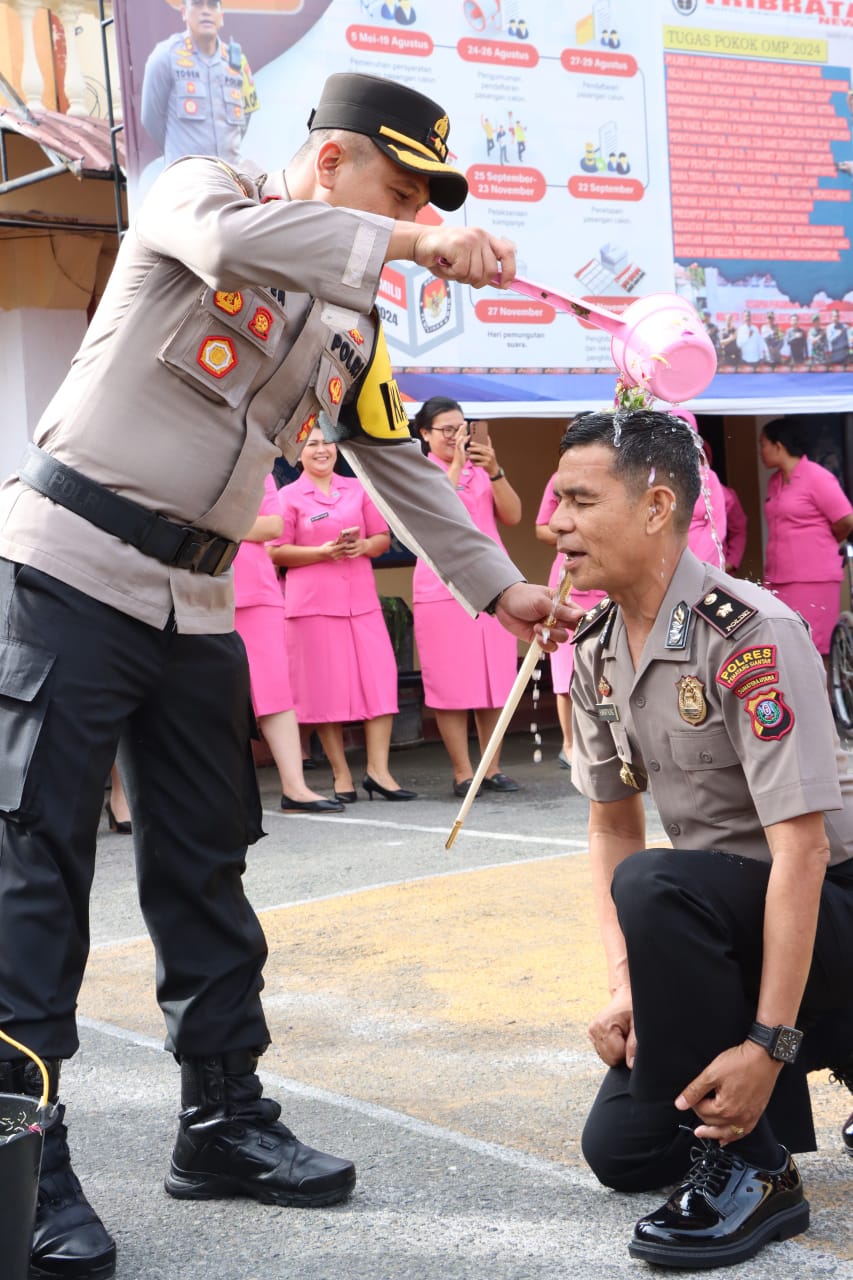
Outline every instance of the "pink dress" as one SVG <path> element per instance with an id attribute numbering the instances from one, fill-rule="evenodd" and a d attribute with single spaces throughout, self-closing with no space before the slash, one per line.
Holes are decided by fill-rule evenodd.
<path id="1" fill-rule="evenodd" d="M 746 547 L 748 521 L 746 514 L 737 494 L 731 487 L 723 486 L 726 506 L 726 537 L 724 542 L 726 562 L 732 565 L 733 569 L 739 568 Z"/>
<path id="2" fill-rule="evenodd" d="M 555 693 L 569 695 L 574 663 L 574 642 L 570 640 L 558 646 L 557 650 L 549 655 L 551 667 L 552 687 Z M 553 489 L 558 475 L 554 472 L 545 489 L 535 523 L 539 525 L 548 525 L 552 516 L 558 505 L 558 501 Z M 584 591 L 579 591 L 572 588 L 569 597 L 570 601 L 586 611 L 593 609 L 605 595 L 604 591 L 595 589 Z M 549 574 L 548 587 L 555 591 L 559 586 L 564 557 L 561 553 L 557 553 Z"/>
<path id="3" fill-rule="evenodd" d="M 235 629 L 243 639 L 249 664 L 251 693 L 255 715 L 259 717 L 293 709 L 294 704 L 289 676 L 285 637 L 285 612 L 276 570 L 268 555 L 265 543 L 243 541 L 233 563 L 233 581 L 235 600 Z M 271 474 L 265 480 L 265 492 L 258 515 L 278 514 L 277 487 Z"/>
<path id="4" fill-rule="evenodd" d="M 287 621 L 286 638 L 297 717 L 304 724 L 362 721 L 397 712 L 397 667 L 377 591 L 371 558 L 363 556 L 288 568 L 285 577 L 284 598 Z M 329 494 L 324 494 L 304 472 L 295 482 L 278 490 L 278 508 L 284 520 L 280 543 L 314 547 L 335 539 L 344 528 L 358 527 L 361 539 L 387 530 L 387 525 L 357 479 L 333 475 Z"/>
<path id="5" fill-rule="evenodd" d="M 802 456 L 785 484 L 780 471 L 774 472 L 769 481 L 765 507 L 767 542 L 765 561 L 765 585 L 809 622 L 815 644 L 821 654 L 828 654 L 832 631 L 838 616 L 840 604 L 840 582 L 843 576 L 843 565 L 831 526 L 851 513 L 851 504 L 836 478 L 824 467 Z"/>
<path id="6" fill-rule="evenodd" d="M 494 709 L 503 707 L 517 674 L 517 641 L 495 618 L 483 613 L 472 619 L 438 577 L 419 560 L 413 574 L 413 606 L 415 635 L 421 665 L 425 705 L 440 710 Z M 465 462 L 457 486 L 457 493 L 475 525 L 502 547 L 496 521 L 492 484 L 485 469 Z M 450 466 L 430 453 L 430 460 L 447 472 Z"/>
<path id="7" fill-rule="evenodd" d="M 716 544 L 714 534 L 721 547 L 725 547 L 727 527 L 725 489 L 714 471 L 703 466 L 701 470 L 702 487 L 708 489 L 710 496 L 711 516 L 709 517 L 704 493 L 700 493 L 695 504 L 688 533 L 688 544 L 690 549 L 698 559 L 711 563 L 716 567 L 723 567 L 720 562 L 720 553 Z"/>

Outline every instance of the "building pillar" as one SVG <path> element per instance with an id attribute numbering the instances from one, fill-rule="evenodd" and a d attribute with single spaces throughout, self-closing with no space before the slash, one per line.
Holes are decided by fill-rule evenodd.
<path id="1" fill-rule="evenodd" d="M 67 114 L 71 116 L 84 117 L 88 116 L 86 97 L 86 86 L 79 58 L 77 38 L 77 29 L 82 11 L 82 4 L 73 0 L 63 0 L 58 9 L 58 14 L 64 26 L 66 47 L 65 92 L 68 102 Z"/>
<path id="2" fill-rule="evenodd" d="M 22 95 L 28 108 L 43 108 L 44 83 L 36 52 L 34 32 L 34 23 L 36 15 L 42 6 L 38 0 L 17 0 L 16 6 L 22 28 L 23 57 L 20 82 Z"/>

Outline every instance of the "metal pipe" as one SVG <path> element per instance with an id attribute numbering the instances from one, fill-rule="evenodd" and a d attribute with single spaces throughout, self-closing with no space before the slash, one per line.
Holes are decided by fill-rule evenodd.
<path id="1" fill-rule="evenodd" d="M 122 192 L 125 182 L 119 163 L 116 142 L 116 135 L 123 130 L 124 126 L 115 123 L 107 38 L 107 28 L 114 23 L 114 18 L 105 16 L 105 0 L 98 0 L 99 20 L 107 102 L 107 110 L 110 129 L 110 141 L 113 171 L 117 237 L 120 243 L 125 229 L 124 212 L 122 206 Z"/>
<path id="2" fill-rule="evenodd" d="M 60 164 L 14 179 L 4 180 L 0 185 L 0 197 L 22 188 L 68 173 L 67 166 Z"/>

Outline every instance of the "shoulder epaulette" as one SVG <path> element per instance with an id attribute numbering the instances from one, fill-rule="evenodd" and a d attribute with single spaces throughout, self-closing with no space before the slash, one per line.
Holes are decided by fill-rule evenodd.
<path id="1" fill-rule="evenodd" d="M 573 639 L 575 643 L 595 630 L 607 620 L 611 619 L 615 620 L 615 614 L 616 604 L 606 596 L 596 606 L 585 615 L 574 631 Z M 602 637 L 602 643 L 606 643 L 610 628 L 610 626 Z"/>
<path id="2" fill-rule="evenodd" d="M 757 609 L 747 604 L 719 586 L 715 586 L 692 606 L 693 612 L 699 615 L 720 634 L 727 637 L 732 635 L 743 625 L 756 615 Z"/>

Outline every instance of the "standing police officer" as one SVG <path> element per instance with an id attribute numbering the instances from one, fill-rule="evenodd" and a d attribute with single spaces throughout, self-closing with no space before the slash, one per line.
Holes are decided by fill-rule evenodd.
<path id="1" fill-rule="evenodd" d="M 158 43 L 148 58 L 143 79 L 141 115 L 143 125 L 158 146 L 168 164 L 184 155 L 216 155 L 232 164 L 237 163 L 242 141 L 258 103 L 251 70 L 238 42 L 225 43 L 219 36 L 224 20 L 221 0 L 189 0 L 180 8 L 187 30 Z"/>
<path id="2" fill-rule="evenodd" d="M 181 1063 L 182 1112 L 166 1188 L 172 1196 L 194 1199 L 241 1195 L 283 1205 L 326 1205 L 345 1198 L 356 1179 L 353 1164 L 305 1147 L 278 1119 L 280 1106 L 263 1095 L 255 1064 L 270 1040 L 260 1000 L 266 940 L 241 885 L 247 846 L 261 836 L 260 803 L 251 754 L 248 666 L 233 624 L 233 594 L 227 569 L 258 508 L 265 478 L 281 450 L 292 460 L 318 420 L 343 442 L 340 448 L 410 547 L 426 555 L 475 611 L 490 607 L 514 633 L 530 639 L 552 608 L 548 589 L 527 584 L 503 551 L 471 524 L 457 497 L 412 438 L 374 306 L 384 262 L 401 258 L 476 288 L 515 274 L 513 245 L 479 228 L 415 222 L 427 202 L 456 210 L 468 192 L 464 176 L 446 164 L 449 121 L 440 106 L 414 90 L 372 76 L 336 75 L 327 81 L 305 143 L 284 172 L 236 171 L 217 158 L 187 157 L 162 172 L 125 239 L 97 314 L 18 471 L 0 495 L 0 760 L 0 1026 L 47 1061 L 55 1100 L 61 1063 L 78 1049 L 74 1010 L 88 952 L 88 902 L 104 783 L 118 744 L 131 805 L 140 902 L 157 954 L 157 993 L 167 1026 L 167 1045 Z M 115 1247 L 72 1173 L 61 1108 L 45 1133 L 33 1274 L 97 1279 L 113 1275 Z M 0 1044 L 0 1091 L 40 1090 L 22 1059 Z"/>
<path id="3" fill-rule="evenodd" d="M 768 1242 L 804 1231 L 810 1218 L 798 1171 L 780 1140 L 803 1150 L 813 1144 L 805 1070 L 834 1065 L 837 1077 L 853 1084 L 853 781 L 832 724 L 821 663 L 802 620 L 768 592 L 699 561 L 687 547 L 689 521 L 700 488 L 697 443 L 687 424 L 665 413 L 641 411 L 583 415 L 564 436 L 555 490 L 561 502 L 550 523 L 578 589 L 606 588 L 609 594 L 578 629 L 573 684 L 573 782 L 590 800 L 590 845 L 595 893 L 612 999 L 589 1029 L 595 1049 L 610 1068 L 584 1129 L 583 1152 L 602 1182 L 622 1190 L 648 1190 L 683 1180 L 666 1205 L 638 1222 L 629 1252 L 657 1266 L 701 1268 L 741 1262 Z M 672 848 L 646 849 L 642 792 L 649 786 Z"/>

